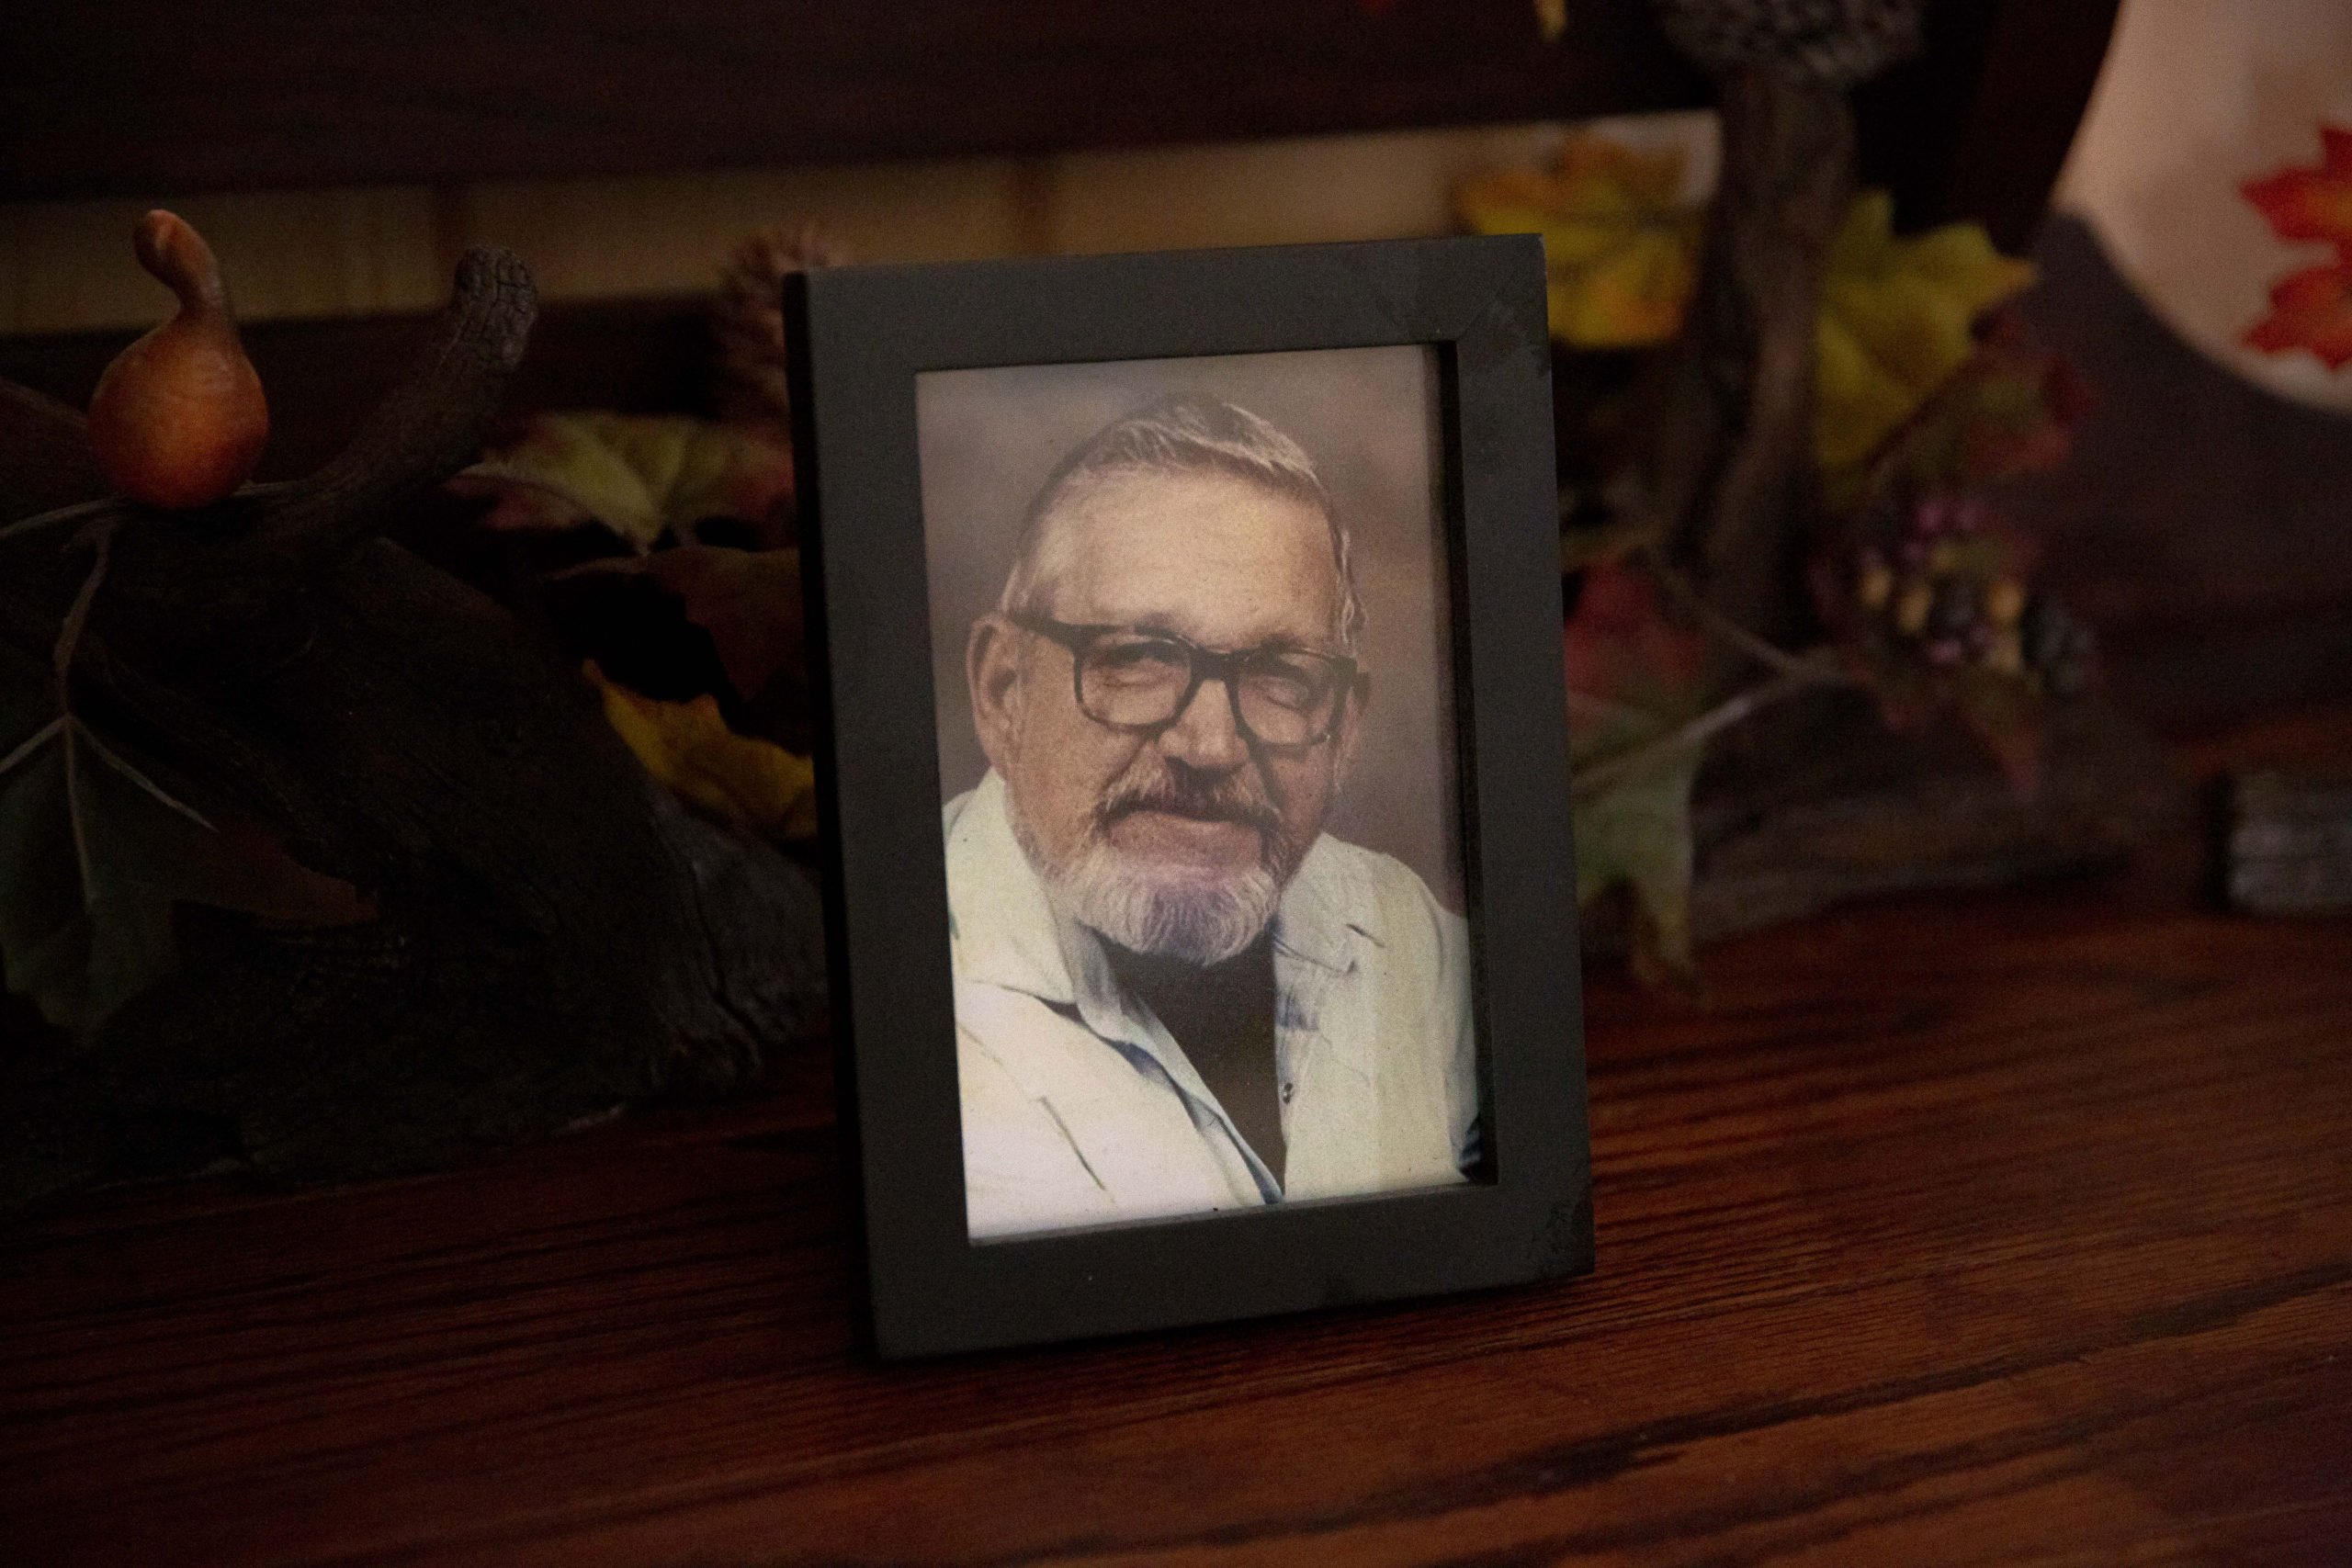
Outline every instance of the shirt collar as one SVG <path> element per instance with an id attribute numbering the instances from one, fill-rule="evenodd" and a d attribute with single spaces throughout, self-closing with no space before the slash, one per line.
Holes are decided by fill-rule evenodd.
<path id="1" fill-rule="evenodd" d="M 1076 992 L 1062 929 L 1069 924 L 1053 911 L 1043 884 L 1012 830 L 1007 789 L 1000 774 L 991 769 L 975 790 L 951 803 L 947 809 L 946 852 L 951 925 L 956 973 L 965 979 L 1025 993 L 1058 1008 L 1075 1005 Z"/>
<path id="2" fill-rule="evenodd" d="M 1351 905 L 1361 914 L 1362 900 L 1347 898 L 1342 885 L 1347 879 L 1339 856 L 1328 839 L 1317 838 L 1284 892 L 1275 920 L 1274 940 L 1278 952 L 1284 952 L 1337 974 L 1345 974 L 1356 966 L 1358 937 L 1380 940 L 1351 916 Z"/>
<path id="3" fill-rule="evenodd" d="M 1054 911 L 1041 879 L 1012 830 L 1008 786 L 991 769 L 978 787 L 947 807 L 946 852 L 956 970 L 962 978 L 1032 995 L 1051 1006 L 1075 1010 L 1093 1032 L 1161 1057 L 1154 1034 L 1130 1017 L 1099 936 Z M 1338 977 L 1355 969 L 1360 941 L 1381 944 L 1380 935 L 1362 923 L 1366 899 L 1349 897 L 1351 877 L 1342 856 L 1328 840 L 1317 838 L 1284 892 L 1273 923 L 1279 988 L 1289 990 L 1283 960 L 1295 958 Z"/>

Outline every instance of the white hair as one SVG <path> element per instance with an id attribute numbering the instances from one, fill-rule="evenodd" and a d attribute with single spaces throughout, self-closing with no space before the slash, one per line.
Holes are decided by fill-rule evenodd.
<path id="1" fill-rule="evenodd" d="M 1068 502 L 1115 474 L 1224 473 L 1246 479 L 1315 507 L 1327 523 L 1339 589 L 1333 633 L 1342 654 L 1355 655 L 1365 618 L 1354 581 L 1351 537 L 1306 451 L 1262 417 L 1225 400 L 1198 393 L 1178 393 L 1101 429 L 1066 457 L 1041 487 L 1025 517 L 1018 552 L 998 604 L 1002 614 L 1043 614 L 1065 564 L 1064 532 L 1050 525 Z"/>

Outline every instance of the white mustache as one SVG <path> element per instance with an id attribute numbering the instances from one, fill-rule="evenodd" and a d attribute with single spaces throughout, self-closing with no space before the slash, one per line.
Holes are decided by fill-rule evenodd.
<path id="1" fill-rule="evenodd" d="M 1106 829 L 1119 818 L 1139 810 L 1150 810 L 1206 820 L 1229 820 L 1250 827 L 1266 835 L 1279 834 L 1283 824 L 1277 810 L 1233 775 L 1215 782 L 1195 782 L 1178 774 L 1165 773 L 1155 779 L 1126 781 L 1113 785 L 1094 813 L 1099 826 Z"/>

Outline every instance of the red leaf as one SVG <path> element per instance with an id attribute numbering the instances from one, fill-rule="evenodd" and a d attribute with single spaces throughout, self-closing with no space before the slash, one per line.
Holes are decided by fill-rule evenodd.
<path id="1" fill-rule="evenodd" d="M 2352 261 L 2298 271 L 2282 279 L 2270 292 L 2271 313 L 2246 333 L 2245 340 L 2249 345 L 2267 353 L 2280 353 L 2307 348 L 2333 371 L 2352 361 Z M 2347 254 L 2352 254 L 2352 239 L 2347 239 Z"/>
<path id="2" fill-rule="evenodd" d="M 1582 592 L 1564 631 L 1564 665 L 1569 690 L 1579 694 L 1648 706 L 1679 707 L 1698 690 L 1705 671 L 1704 637 L 1676 625 L 1665 615 L 1656 588 L 1645 575 L 1623 562 L 1606 561 L 1589 568 L 1584 575 Z"/>
<path id="3" fill-rule="evenodd" d="M 2324 241 L 2336 244 L 2346 262 L 2352 262 L 2352 130 L 2323 125 L 2320 130 L 2324 152 L 2324 163 L 2318 167 L 2289 167 L 2240 187 L 2246 199 L 2259 210 L 2280 238 L 2291 241 Z"/>
<path id="4" fill-rule="evenodd" d="M 2000 479 L 2057 468 L 2071 451 L 2075 431 L 2096 402 L 2096 392 L 2071 360 L 2033 342 L 2020 317 L 2011 310 L 1996 318 L 1975 358 L 1956 378 L 1947 399 L 1945 417 L 1952 423 L 1955 440 L 1944 478 L 1957 483 Z"/>

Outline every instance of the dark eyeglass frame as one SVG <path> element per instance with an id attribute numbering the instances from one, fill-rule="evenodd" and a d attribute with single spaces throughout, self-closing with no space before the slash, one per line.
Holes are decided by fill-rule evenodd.
<path id="1" fill-rule="evenodd" d="M 1238 732 L 1253 744 L 1274 751 L 1297 753 L 1324 744 L 1332 739 L 1360 669 L 1353 658 L 1276 642 L 1225 651 L 1205 649 L 1179 635 L 1160 629 L 1114 624 L 1074 624 L 1033 615 L 1007 614 L 1011 624 L 1059 645 L 1070 653 L 1073 698 L 1081 712 L 1092 722 L 1126 733 L 1158 733 L 1180 722 L 1208 680 L 1219 680 L 1227 690 L 1229 710 Z M 1185 650 L 1191 673 L 1189 682 L 1168 718 L 1147 724 L 1118 723 L 1098 716 L 1088 705 L 1083 688 L 1086 651 L 1111 634 L 1127 634 L 1164 641 Z M 1335 675 L 1329 707 L 1317 732 L 1307 739 L 1285 742 L 1266 739 L 1247 721 L 1241 707 L 1239 677 L 1250 660 L 1272 651 L 1315 659 L 1331 667 Z"/>

